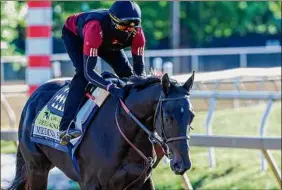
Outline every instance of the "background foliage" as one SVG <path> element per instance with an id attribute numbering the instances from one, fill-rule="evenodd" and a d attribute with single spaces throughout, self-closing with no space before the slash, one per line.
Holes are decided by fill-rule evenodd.
<path id="1" fill-rule="evenodd" d="M 204 44 L 211 42 L 214 38 L 227 38 L 233 35 L 245 36 L 249 33 L 268 34 L 277 34 L 281 33 L 281 1 L 255 2 L 229 2 L 224 1 L 220 2 L 215 2 L 207 1 L 205 2 L 180 2 L 181 11 L 180 15 L 181 23 L 181 47 L 200 47 Z M 147 49 L 170 48 L 169 40 L 172 34 L 171 29 L 171 10 L 173 2 L 167 1 L 137 1 L 142 10 L 142 23 L 147 40 Z M 13 1 L 1 1 L 1 41 L 16 44 L 25 39 L 25 17 L 27 10 L 26 3 Z M 66 18 L 70 15 L 79 12 L 99 8 L 109 8 L 113 1 L 65 2 L 61 1 L 57 1 L 53 3 L 53 33 L 55 37 L 60 37 L 61 28 Z M 14 45 L 9 47 L 9 51 L 5 51 L 4 54 L 9 54 L 12 52 L 23 52 Z"/>

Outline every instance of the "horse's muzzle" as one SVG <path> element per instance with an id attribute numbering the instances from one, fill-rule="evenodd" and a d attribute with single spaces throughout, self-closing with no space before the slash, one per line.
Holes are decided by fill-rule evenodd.
<path id="1" fill-rule="evenodd" d="M 171 162 L 171 168 L 173 172 L 177 175 L 183 175 L 186 171 L 190 169 L 192 164 L 191 163 L 191 162 L 183 164 L 185 163 L 181 162 L 174 162 L 176 163 Z"/>

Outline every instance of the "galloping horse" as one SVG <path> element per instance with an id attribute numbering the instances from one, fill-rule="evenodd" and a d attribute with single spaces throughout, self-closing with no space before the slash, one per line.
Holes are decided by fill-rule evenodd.
<path id="1" fill-rule="evenodd" d="M 76 155 L 80 169 L 80 177 L 78 178 L 73 167 L 69 154 L 65 153 L 44 145 L 35 143 L 30 140 L 31 128 L 33 121 L 37 114 L 56 92 L 70 82 L 64 81 L 54 81 L 44 84 L 35 91 L 28 100 L 23 110 L 20 122 L 18 135 L 19 144 L 17 152 L 16 175 L 10 189 L 47 189 L 47 180 L 49 171 L 55 166 L 65 173 L 69 178 L 79 183 L 81 189 L 116 189 L 154 189 L 151 174 L 152 166 L 154 163 L 155 157 L 153 145 L 158 142 L 163 148 L 165 153 L 170 159 L 170 167 L 175 174 L 181 175 L 191 167 L 189 151 L 189 135 L 190 125 L 193 119 L 194 115 L 191 103 L 189 99 L 189 94 L 194 81 L 194 72 L 183 86 L 170 79 L 166 73 L 161 78 L 155 77 L 149 77 L 145 79 L 134 77 L 130 80 L 131 86 L 128 90 L 128 95 L 124 102 L 109 96 L 95 117 L 93 117 L 78 149 Z"/>

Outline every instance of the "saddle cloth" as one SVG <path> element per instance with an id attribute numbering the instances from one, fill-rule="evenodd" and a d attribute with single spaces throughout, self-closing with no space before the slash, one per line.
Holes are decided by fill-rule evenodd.
<path id="1" fill-rule="evenodd" d="M 69 152 L 68 147 L 60 144 L 59 135 L 59 128 L 62 117 L 64 113 L 64 109 L 66 100 L 69 90 L 69 86 L 65 86 L 56 93 L 43 108 L 38 114 L 35 119 L 33 123 L 32 128 L 31 140 L 37 143 L 49 146 L 58 150 L 65 152 Z M 88 124 L 89 118 L 93 118 L 99 108 L 107 98 L 109 94 L 108 92 L 102 89 L 97 87 L 94 91 L 93 88 L 88 94 L 91 98 L 86 101 L 80 109 L 76 116 L 75 121 L 75 127 L 82 131 L 82 136 L 71 140 L 73 154 L 83 137 L 86 130 Z"/>

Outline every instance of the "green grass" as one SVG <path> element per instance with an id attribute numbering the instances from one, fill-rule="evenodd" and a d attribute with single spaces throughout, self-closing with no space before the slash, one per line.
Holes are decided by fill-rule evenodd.
<path id="1" fill-rule="evenodd" d="M 208 152 L 208 148 L 196 147 L 191 147 L 191 157 L 193 166 L 190 171 L 187 172 L 188 177 L 194 189 L 251 189 L 280 189 L 273 175 L 269 169 L 265 172 L 261 172 L 260 151 L 258 150 L 254 150 L 227 148 L 215 148 L 216 162 L 216 168 L 209 168 Z M 264 105 L 248 108 L 242 108 L 235 110 L 223 110 L 215 112 L 213 123 L 213 134 L 222 135 L 258 136 L 259 132 L 260 121 L 266 106 Z M 173 174 L 168 165 L 160 162 L 159 166 L 153 173 L 153 178 L 156 189 L 183 189 L 182 185 L 183 183 L 182 178 Z M 281 103 L 275 104 L 269 117 L 266 128 L 266 136 L 277 136 L 281 137 Z M 198 113 L 192 126 L 196 129 L 191 133 L 194 134 L 205 133 L 205 125 L 206 113 Z M 281 168 L 281 151 L 271 151 L 276 161 L 277 165 Z"/>
<path id="2" fill-rule="evenodd" d="M 15 153 L 17 149 L 14 143 L 15 142 L 9 141 L 7 141 L 1 140 L 1 153 L 5 153 L 6 154 L 11 153 Z"/>
<path id="3" fill-rule="evenodd" d="M 208 152 L 208 148 L 195 147 L 191 147 L 191 157 L 193 165 L 190 171 L 186 172 L 192 184 L 194 189 L 251 189 L 279 189 L 274 177 L 269 169 L 265 172 L 261 172 L 260 154 L 259 150 L 236 149 L 230 148 L 215 148 L 216 162 L 216 168 L 209 168 Z M 242 108 L 235 110 L 223 110 L 215 112 L 213 123 L 213 134 L 224 135 L 257 136 L 259 135 L 260 120 L 267 105 L 259 105 L 259 106 L 247 108 Z M 158 167 L 153 172 L 153 178 L 156 189 L 161 190 L 165 189 L 170 190 L 183 189 L 182 185 L 183 183 L 182 178 L 173 174 L 168 165 L 161 161 Z M 281 137 L 281 103 L 275 103 L 267 123 L 266 130 L 266 136 L 276 136 Z M 206 112 L 198 112 L 193 124 L 194 131 L 190 134 L 200 134 L 205 133 L 205 127 Z M 8 153 L 13 152 L 16 150 L 14 145 L 10 142 L 1 141 L 1 153 Z M 280 169 L 281 167 L 281 151 L 271 151 Z"/>

